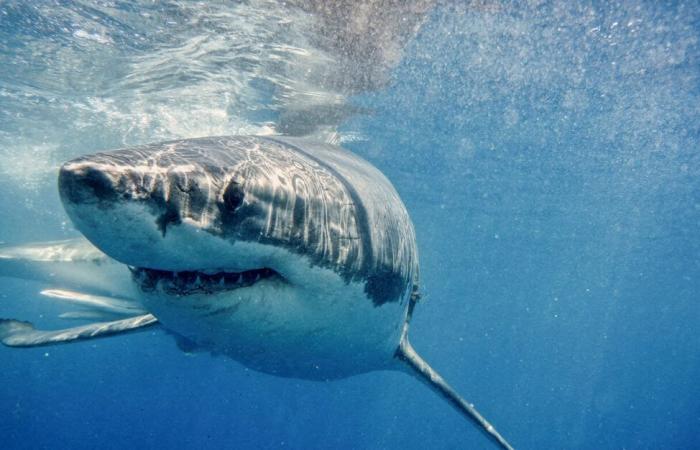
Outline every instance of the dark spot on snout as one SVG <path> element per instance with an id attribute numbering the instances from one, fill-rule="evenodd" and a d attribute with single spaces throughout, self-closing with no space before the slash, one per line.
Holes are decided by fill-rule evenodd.
<path id="1" fill-rule="evenodd" d="M 62 196 L 72 203 L 99 202 L 112 202 L 119 198 L 111 179 L 101 171 L 90 167 L 75 169 L 67 169 L 64 165 L 59 172 L 59 190 Z"/>
<path id="2" fill-rule="evenodd" d="M 167 204 L 166 207 L 165 212 L 159 216 L 156 220 L 157 227 L 161 232 L 163 237 L 167 236 L 166 235 L 168 225 L 177 225 L 181 223 L 181 218 L 179 213 L 177 209 L 171 205 Z"/>
<path id="3" fill-rule="evenodd" d="M 163 181 L 155 178 L 155 180 L 144 180 L 143 185 L 153 185 L 152 191 L 148 193 L 148 199 L 146 203 L 156 217 L 155 223 L 164 238 L 167 232 L 168 226 L 173 225 L 179 225 L 181 222 L 181 216 L 180 205 L 182 205 L 181 191 L 173 188 L 169 193 L 169 199 Z"/>

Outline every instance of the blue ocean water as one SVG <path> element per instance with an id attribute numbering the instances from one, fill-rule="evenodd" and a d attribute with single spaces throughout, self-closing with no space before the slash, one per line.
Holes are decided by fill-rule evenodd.
<path id="1" fill-rule="evenodd" d="M 439 4 L 393 71 L 393 82 L 379 91 L 354 95 L 350 101 L 371 113 L 344 122 L 345 145 L 377 165 L 395 185 L 414 219 L 420 247 L 424 299 L 416 311 L 411 329 L 413 346 L 520 449 L 683 449 L 700 447 L 700 304 L 700 9 L 695 2 L 537 2 Z M 237 15 L 234 6 L 168 2 L 162 4 L 2 2 L 0 16 L 0 240 L 12 244 L 77 236 L 61 209 L 55 187 L 55 169 L 64 159 L 98 150 L 176 137 L 255 132 L 260 123 L 240 117 L 275 117 L 275 107 L 255 109 L 255 104 L 273 101 L 261 94 L 269 85 L 289 85 L 285 79 L 257 75 L 250 85 L 240 85 L 261 53 L 251 44 L 243 64 L 230 46 L 263 31 L 243 26 L 261 18 Z M 22 350 L 0 348 L 0 440 L 3 448 L 346 448 L 353 449 L 492 448 L 482 435 L 421 384 L 402 374 L 378 372 L 327 383 L 277 378 L 253 372 L 224 357 L 182 354 L 169 335 L 156 331 L 65 346 Z M 43 285 L 4 277 L 0 281 L 0 316 L 30 319 L 46 328 L 66 326 L 56 317 L 63 309 L 37 294 Z"/>

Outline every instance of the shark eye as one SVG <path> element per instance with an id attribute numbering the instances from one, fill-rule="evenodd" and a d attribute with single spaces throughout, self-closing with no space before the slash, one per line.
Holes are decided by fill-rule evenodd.
<path id="1" fill-rule="evenodd" d="M 232 212 L 239 208 L 243 202 L 244 196 L 244 191 L 239 182 L 231 181 L 224 191 L 223 196 L 223 203 L 224 207 L 228 212 Z"/>

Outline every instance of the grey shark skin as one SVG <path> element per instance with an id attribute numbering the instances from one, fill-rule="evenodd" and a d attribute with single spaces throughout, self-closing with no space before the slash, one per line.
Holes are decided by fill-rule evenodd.
<path id="1" fill-rule="evenodd" d="M 339 147 L 288 137 L 233 136 L 181 140 L 95 154 L 70 161 L 60 169 L 59 190 L 65 209 L 78 230 L 102 252 L 129 267 L 141 306 L 148 315 L 112 322 L 105 335 L 157 322 L 195 347 L 227 355 L 252 369 L 281 376 L 320 380 L 337 379 L 375 370 L 407 370 L 441 395 L 500 446 L 512 447 L 413 350 L 408 341 L 408 325 L 418 297 L 419 268 L 414 230 L 405 207 L 389 181 L 372 165 Z M 0 338 L 9 345 L 36 345 L 99 336 L 105 325 L 45 334 L 20 321 L 0 322 Z"/>
<path id="2" fill-rule="evenodd" d="M 96 246 L 115 259 L 134 268 L 134 277 L 142 292 L 142 302 L 167 327 L 204 348 L 227 354 L 252 368 L 277 375 L 314 379 L 335 379 L 384 367 L 397 348 L 412 286 L 417 285 L 418 259 L 413 229 L 407 213 L 396 192 L 380 172 L 352 154 L 333 147 L 286 138 L 224 137 L 178 141 L 87 156 L 64 164 L 59 174 L 59 189 L 65 209 L 77 228 Z"/>

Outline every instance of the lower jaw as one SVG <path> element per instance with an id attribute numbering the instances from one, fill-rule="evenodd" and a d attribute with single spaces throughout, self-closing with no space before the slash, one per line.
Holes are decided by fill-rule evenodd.
<path id="1" fill-rule="evenodd" d="M 352 346 L 347 345 L 351 341 L 356 344 L 352 323 L 338 322 L 337 303 L 329 302 L 326 296 L 321 297 L 317 291 L 282 280 L 277 281 L 273 278 L 259 281 L 251 286 L 212 293 L 198 292 L 185 295 L 171 295 L 159 289 L 143 292 L 143 305 L 157 317 L 166 329 L 193 342 L 196 348 L 215 354 L 225 355 L 251 369 L 278 376 L 314 380 L 338 379 L 382 368 L 391 360 L 398 344 L 398 331 L 388 330 L 376 339 Z M 356 303 L 348 302 L 348 312 L 354 312 Z"/>
<path id="2" fill-rule="evenodd" d="M 344 378 L 382 368 L 382 364 L 391 359 L 391 353 L 381 354 L 356 349 L 351 353 L 343 350 L 343 346 L 330 344 L 332 330 L 318 331 L 308 329 L 307 323 L 299 323 L 279 310 L 271 311 L 277 301 L 288 302 L 288 298 L 272 298 L 266 294 L 264 298 L 251 292 L 250 287 L 208 296 L 193 295 L 179 298 L 156 292 L 146 296 L 144 304 L 170 332 L 184 337 L 193 344 L 193 350 L 226 356 L 252 370 L 282 377 L 321 381 Z M 289 321 L 283 322 L 276 319 L 285 315 Z M 271 300 L 264 307 L 265 299 Z"/>

